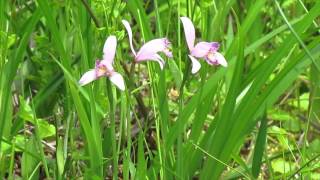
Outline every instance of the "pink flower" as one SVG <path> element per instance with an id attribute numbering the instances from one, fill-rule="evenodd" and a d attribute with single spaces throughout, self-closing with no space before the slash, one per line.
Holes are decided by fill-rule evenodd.
<path id="1" fill-rule="evenodd" d="M 103 48 L 103 60 L 97 60 L 96 62 L 95 69 L 92 69 L 83 74 L 79 81 L 79 85 L 83 86 L 99 78 L 104 76 L 108 77 L 113 84 L 117 86 L 120 90 L 124 91 L 125 89 L 124 80 L 121 74 L 115 72 L 113 66 L 113 62 L 115 55 L 117 43 L 117 40 L 115 36 L 109 36 L 106 41 Z"/>
<path id="2" fill-rule="evenodd" d="M 138 52 L 136 52 L 133 46 L 132 37 L 132 31 L 129 22 L 125 20 L 121 20 L 126 29 L 129 37 L 129 41 L 131 50 L 135 58 L 135 62 L 139 62 L 151 60 L 149 61 L 155 61 L 159 63 L 161 70 L 164 67 L 165 63 L 161 56 L 157 53 L 161 52 L 164 53 L 167 57 L 171 58 L 172 56 L 172 52 L 168 49 L 170 49 L 170 41 L 166 38 L 162 38 L 151 40 L 146 43 L 142 46 Z"/>
<path id="3" fill-rule="evenodd" d="M 227 62 L 224 57 L 221 53 L 217 52 L 219 48 L 219 43 L 215 42 L 200 42 L 195 45 L 195 29 L 193 24 L 189 18 L 185 17 L 180 17 L 181 20 L 183 24 L 184 30 L 185 35 L 190 54 L 188 55 L 192 62 L 192 73 L 194 74 L 198 72 L 201 67 L 201 65 L 196 58 L 201 58 L 205 59 L 208 64 L 213 65 L 221 65 L 225 67 L 227 67 Z"/>

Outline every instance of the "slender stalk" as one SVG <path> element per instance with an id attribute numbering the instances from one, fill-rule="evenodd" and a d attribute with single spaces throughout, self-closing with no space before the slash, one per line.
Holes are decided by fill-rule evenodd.
<path id="1" fill-rule="evenodd" d="M 126 65 L 122 61 L 121 64 L 125 72 L 129 78 L 129 87 L 131 91 L 137 88 L 137 86 L 134 82 L 135 67 L 136 63 L 134 62 L 131 64 L 130 71 L 128 69 Z M 142 94 L 140 92 L 136 92 L 135 91 L 134 96 L 138 104 L 140 113 L 144 118 L 146 120 L 148 119 L 148 115 L 149 113 L 147 108 L 143 101 Z"/>
<path id="2" fill-rule="evenodd" d="M 42 138 L 40 136 L 40 131 L 39 127 L 38 118 L 37 119 L 36 114 L 34 110 L 34 106 L 32 103 L 33 115 L 33 119 L 35 127 L 35 137 L 37 142 L 38 150 L 40 151 L 41 159 L 43 165 L 45 170 L 46 177 L 50 179 L 49 169 L 48 168 L 47 161 L 46 161 L 44 152 L 42 144 Z M 30 95 L 31 93 L 31 88 L 29 87 Z"/>
<path id="3" fill-rule="evenodd" d="M 314 161 L 320 157 L 320 153 L 316 155 L 312 158 L 306 163 L 303 165 L 288 177 L 287 179 L 291 179 L 298 173 L 303 169 L 309 165 L 310 163 Z"/>
<path id="4" fill-rule="evenodd" d="M 81 0 L 82 4 L 84 5 L 90 16 L 94 22 L 97 28 L 100 28 L 101 26 L 98 19 L 94 14 L 93 11 L 90 6 L 86 0 Z"/>
<path id="5" fill-rule="evenodd" d="M 118 179 L 118 157 L 116 143 L 116 134 L 115 117 L 115 107 L 113 94 L 110 82 L 108 80 L 107 82 L 107 91 L 110 107 L 110 111 L 109 115 L 111 123 L 111 127 L 112 145 L 112 149 L 113 169 L 113 179 Z"/>
<path id="6" fill-rule="evenodd" d="M 14 137 L 12 140 L 12 145 L 11 149 L 12 147 L 11 154 L 10 162 L 9 171 L 9 175 L 8 179 L 11 180 L 15 179 L 13 178 L 14 176 L 13 177 L 14 169 L 14 161 L 15 153 L 16 141 L 15 143 L 16 139 Z"/>

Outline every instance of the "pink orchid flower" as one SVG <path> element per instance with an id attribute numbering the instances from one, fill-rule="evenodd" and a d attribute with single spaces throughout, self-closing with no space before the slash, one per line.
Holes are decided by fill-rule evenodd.
<path id="1" fill-rule="evenodd" d="M 192 22 L 189 18 L 185 17 L 180 17 L 181 20 L 184 28 L 184 31 L 186 39 L 190 54 L 188 55 L 191 60 L 192 64 L 192 73 L 194 74 L 198 72 L 201 67 L 201 65 L 199 62 L 196 58 L 201 58 L 205 59 L 208 64 L 211 65 L 221 65 L 225 67 L 227 67 L 227 62 L 224 57 L 221 53 L 217 52 L 220 46 L 218 42 L 200 42 L 195 45 L 195 30 L 194 26 Z"/>
<path id="2" fill-rule="evenodd" d="M 103 48 L 103 60 L 97 60 L 96 62 L 95 69 L 92 69 L 83 74 L 79 81 L 79 85 L 83 86 L 99 78 L 104 76 L 108 77 L 113 84 L 117 86 L 120 90 L 124 91 L 125 89 L 124 80 L 121 74 L 118 73 L 114 71 L 113 64 L 114 59 L 116 50 L 117 42 L 117 40 L 115 36 L 109 36 L 106 41 Z"/>
<path id="3" fill-rule="evenodd" d="M 135 58 L 135 62 L 139 62 L 151 60 L 149 61 L 155 61 L 159 63 L 161 69 L 163 69 L 165 62 L 162 58 L 158 53 L 160 52 L 164 53 L 167 57 L 172 58 L 172 52 L 168 49 L 170 49 L 170 41 L 166 38 L 162 38 L 151 40 L 146 43 L 142 46 L 138 52 L 136 52 L 133 46 L 132 37 L 132 31 L 129 22 L 125 20 L 121 20 L 126 29 L 128 34 L 130 46 L 132 52 Z"/>

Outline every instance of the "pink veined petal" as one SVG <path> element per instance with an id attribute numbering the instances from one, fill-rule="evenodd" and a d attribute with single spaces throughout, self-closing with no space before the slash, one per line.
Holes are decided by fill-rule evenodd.
<path id="1" fill-rule="evenodd" d="M 173 54 L 172 51 L 168 50 L 170 49 L 166 49 L 162 52 L 169 58 L 173 58 Z"/>
<path id="2" fill-rule="evenodd" d="M 90 70 L 83 74 L 79 81 L 79 83 L 82 87 L 83 86 L 97 79 L 98 77 L 96 75 L 96 71 L 97 70 L 94 69 Z"/>
<path id="3" fill-rule="evenodd" d="M 145 58 L 138 61 L 138 62 L 149 61 L 155 61 L 159 63 L 161 71 L 162 70 L 163 70 L 165 63 L 165 62 L 162 57 L 158 54 L 151 54 L 153 55 L 145 56 Z"/>
<path id="4" fill-rule="evenodd" d="M 128 34 L 130 47 L 132 52 L 134 55 L 135 57 L 136 55 L 136 51 L 134 49 L 132 39 L 132 30 L 128 21 L 124 20 L 122 20 L 122 22 L 126 29 Z"/>
<path id="5" fill-rule="evenodd" d="M 228 65 L 228 64 L 225 58 L 221 53 L 217 52 L 214 54 L 214 58 L 216 59 L 217 63 L 221 65 L 222 66 L 227 67 Z"/>
<path id="6" fill-rule="evenodd" d="M 206 56 L 207 56 L 210 51 L 213 52 L 217 51 L 219 48 L 219 43 L 215 42 L 199 42 L 199 44 L 198 42 L 192 51 L 191 50 L 191 55 L 196 57 L 198 58 L 202 58 Z"/>
<path id="7" fill-rule="evenodd" d="M 185 17 L 180 17 L 181 20 L 184 28 L 184 32 L 188 47 L 190 52 L 193 50 L 195 41 L 195 30 L 194 26 L 192 22 L 189 18 Z"/>
<path id="8" fill-rule="evenodd" d="M 160 69 L 163 70 L 165 63 L 165 62 L 160 55 L 156 54 L 155 53 L 154 57 L 155 58 L 150 60 L 154 60 L 158 62 L 160 66 Z"/>
<path id="9" fill-rule="evenodd" d="M 194 74 L 198 72 L 200 70 L 201 66 L 200 62 L 192 56 L 190 55 L 188 55 L 192 63 L 192 71 L 191 69 L 192 74 Z"/>
<path id="10" fill-rule="evenodd" d="M 166 38 L 161 38 L 157 39 L 154 39 L 149 41 L 142 46 L 138 52 L 136 58 L 137 61 L 145 59 L 150 56 L 155 54 L 159 52 L 162 52 L 167 51 L 167 46 L 169 42 Z"/>
<path id="11" fill-rule="evenodd" d="M 111 82 L 115 85 L 122 91 L 126 90 L 125 89 L 124 79 L 123 79 L 122 75 L 116 72 L 113 72 L 109 78 Z"/>
<path id="12" fill-rule="evenodd" d="M 227 65 L 227 62 L 222 54 L 218 52 L 214 52 L 216 53 L 211 54 L 205 58 L 206 62 L 211 65 L 223 65 L 221 66 L 227 67 L 228 63 Z"/>
<path id="13" fill-rule="evenodd" d="M 100 62 L 103 64 L 113 64 L 113 61 L 115 56 L 117 44 L 117 40 L 115 36 L 112 35 L 108 37 L 104 45 L 103 50 L 103 60 Z"/>

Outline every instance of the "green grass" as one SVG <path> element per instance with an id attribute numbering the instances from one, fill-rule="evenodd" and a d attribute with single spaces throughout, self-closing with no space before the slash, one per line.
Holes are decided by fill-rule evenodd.
<path id="1" fill-rule="evenodd" d="M 319 25 L 320 21 L 320 2 L 299 0 L 272 1 L 260 0 L 237 1 L 151 0 L 142 1 L 136 0 L 125 1 L 105 0 L 57 1 L 41 0 L 35 1 L 22 0 L 18 1 L 0 1 L 0 179 L 64 179 L 68 178 L 101 179 L 239 179 L 285 179 L 290 178 L 319 179 L 320 133 L 319 89 L 320 53 Z M 196 28 L 197 41 L 216 41 L 221 44 L 220 51 L 228 60 L 228 67 L 212 66 L 200 59 L 202 67 L 197 74 L 191 74 L 191 64 L 188 56 L 188 50 L 180 20 L 180 16 L 189 16 Z M 79 86 L 78 81 L 83 73 L 93 68 L 96 60 L 101 58 L 103 45 L 108 35 L 116 35 L 118 42 L 114 67 L 125 78 L 126 90 L 121 92 L 105 77 L 83 87 Z M 163 57 L 167 63 L 162 71 L 157 63 L 149 62 L 134 64 L 126 32 L 121 22 L 125 18 L 132 25 L 135 50 L 140 48 L 144 43 L 155 38 L 166 37 L 172 42 L 173 59 Z"/>

